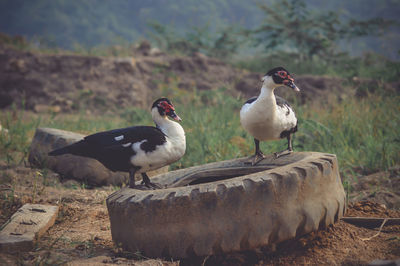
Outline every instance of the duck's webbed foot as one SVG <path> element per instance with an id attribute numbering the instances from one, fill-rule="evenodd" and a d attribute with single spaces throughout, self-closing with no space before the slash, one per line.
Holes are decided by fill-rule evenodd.
<path id="1" fill-rule="evenodd" d="M 266 158 L 266 157 L 260 149 L 259 144 L 260 141 L 259 140 L 254 138 L 255 148 L 255 154 L 253 158 L 252 163 L 253 166 L 257 164 L 265 158 Z"/>
<path id="2" fill-rule="evenodd" d="M 143 179 L 141 184 L 144 184 L 147 188 L 152 189 L 160 189 L 164 187 L 160 184 L 156 183 L 152 183 L 146 173 L 142 173 L 142 179 Z"/>
<path id="3" fill-rule="evenodd" d="M 279 157 L 291 154 L 293 151 L 293 150 L 286 149 L 284 150 L 279 152 L 275 152 L 274 155 L 275 159 L 279 158 Z"/>
<path id="4" fill-rule="evenodd" d="M 266 158 L 266 155 L 264 154 L 260 151 L 258 152 L 253 156 L 252 163 L 253 166 L 258 164 L 260 162 L 265 158 Z"/>
<path id="5" fill-rule="evenodd" d="M 255 148 L 255 153 L 254 155 L 250 157 L 250 161 L 249 162 L 245 162 L 245 164 L 251 164 L 253 166 L 257 164 L 265 158 L 267 158 L 266 157 L 260 149 L 259 144 L 259 140 L 258 140 L 254 138 Z"/>
<path id="6" fill-rule="evenodd" d="M 288 155 L 292 153 L 293 152 L 292 139 L 292 134 L 289 134 L 287 137 L 288 145 L 287 149 L 284 150 L 279 152 L 275 152 L 274 155 L 276 159 L 282 156 Z"/>

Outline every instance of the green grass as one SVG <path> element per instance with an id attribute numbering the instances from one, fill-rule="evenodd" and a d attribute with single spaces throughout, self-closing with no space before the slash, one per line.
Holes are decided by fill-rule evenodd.
<path id="1" fill-rule="evenodd" d="M 337 155 L 341 168 L 342 173 L 351 175 L 355 171 L 360 174 L 367 174 L 388 168 L 400 162 L 400 117 L 399 113 L 400 109 L 399 103 L 400 99 L 398 95 L 391 97 L 384 97 L 375 95 L 361 100 L 349 99 L 335 106 L 316 112 L 299 107 L 299 117 L 300 129 L 295 144 L 299 149 L 309 150 L 333 153 Z"/>
<path id="2" fill-rule="evenodd" d="M 7 162 L 7 164 L 21 164 L 24 160 L 28 154 L 29 150 L 30 141 L 27 137 L 30 131 L 35 128 L 39 126 L 41 120 L 27 120 L 29 121 L 23 119 L 23 112 L 14 109 L 8 112 L 4 112 L 0 114 L 0 122 L 3 128 L 0 132 L 0 160 L 3 160 Z"/>
<path id="3" fill-rule="evenodd" d="M 400 95 L 382 96 L 379 92 L 362 99 L 349 98 L 337 104 L 323 108 L 303 106 L 295 106 L 299 121 L 299 129 L 294 138 L 294 151 L 316 151 L 336 154 L 339 161 L 341 173 L 347 178 L 383 170 L 400 163 Z M 206 163 L 251 155 L 254 151 L 253 140 L 240 126 L 239 113 L 243 100 L 230 96 L 229 91 L 225 89 L 210 91 L 184 91 L 172 85 L 160 87 L 162 93 L 173 99 L 178 114 L 183 118 L 182 125 L 185 130 L 187 138 L 187 148 L 185 156 L 179 161 L 172 165 L 171 169 L 183 168 Z M 0 113 L 0 123 L 9 130 L 8 134 L 0 134 L 0 159 L 10 165 L 22 163 L 26 158 L 29 148 L 30 142 L 36 127 L 54 127 L 88 134 L 104 130 L 141 124 L 146 125 L 152 125 L 149 110 L 135 109 L 122 110 L 117 116 L 89 116 L 83 113 L 72 115 L 61 115 L 53 114 L 38 116 L 28 112 L 20 111 L 12 111 Z M 284 149 L 286 145 L 286 140 L 262 142 L 261 147 L 266 154 Z"/>

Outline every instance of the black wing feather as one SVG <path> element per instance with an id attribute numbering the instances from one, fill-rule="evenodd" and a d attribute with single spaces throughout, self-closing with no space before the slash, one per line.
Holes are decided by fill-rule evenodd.
<path id="1" fill-rule="evenodd" d="M 97 146 L 105 148 L 110 146 L 119 145 L 130 143 L 134 143 L 139 142 L 143 140 L 147 140 L 151 143 L 154 143 L 154 146 L 163 144 L 166 140 L 165 136 L 160 129 L 150 126 L 134 126 L 136 127 L 131 127 L 119 129 L 96 133 L 85 137 L 84 140 L 91 144 L 89 145 Z M 122 140 L 116 140 L 115 138 L 120 136 L 124 136 Z"/>
<path id="2" fill-rule="evenodd" d="M 287 109 L 286 115 L 287 117 L 290 113 L 290 109 L 291 110 L 293 111 L 293 110 L 289 103 L 284 99 L 278 96 L 276 96 L 276 104 L 281 107 L 286 107 Z"/>
<path id="3" fill-rule="evenodd" d="M 136 126 L 126 128 L 118 129 L 96 133 L 92 135 L 87 136 L 82 140 L 57 150 L 50 152 L 49 155 L 73 154 L 75 155 L 93 158 L 98 160 L 108 168 L 114 171 L 128 171 L 131 166 L 130 159 L 135 153 L 131 147 L 132 144 L 146 140 L 146 142 L 142 143 L 141 148 L 146 152 L 150 152 L 156 149 L 156 146 L 161 145 L 166 142 L 166 136 L 161 130 L 155 127 L 147 126 Z M 118 140 L 119 136 L 123 136 L 123 139 Z M 130 144 L 130 145 L 122 146 L 125 144 Z"/>
<path id="4" fill-rule="evenodd" d="M 277 105 L 282 107 L 286 106 L 290 108 L 291 108 L 290 104 L 284 99 L 282 97 L 276 96 L 275 95 L 276 99 L 276 103 Z"/>
<path id="5" fill-rule="evenodd" d="M 282 97 L 276 96 L 275 95 L 276 100 L 276 104 L 279 106 L 283 107 L 286 106 L 290 108 L 291 108 L 290 104 L 284 99 Z M 254 97 L 248 99 L 245 103 L 246 104 L 250 104 L 255 101 L 257 100 L 258 96 L 254 96 Z"/>
<path id="6" fill-rule="evenodd" d="M 250 104 L 255 101 L 257 100 L 258 96 L 255 96 L 251 98 L 246 101 L 245 104 Z"/>

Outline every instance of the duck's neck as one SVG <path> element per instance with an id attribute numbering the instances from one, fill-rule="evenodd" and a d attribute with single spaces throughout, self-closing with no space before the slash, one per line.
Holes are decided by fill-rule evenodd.
<path id="1" fill-rule="evenodd" d="M 172 139 L 175 138 L 184 138 L 185 136 L 184 131 L 182 127 L 179 123 L 169 120 L 168 118 L 164 116 L 164 117 L 159 115 L 158 110 L 154 109 L 152 111 L 152 116 L 153 120 L 156 125 L 167 137 Z"/>
<path id="2" fill-rule="evenodd" d="M 266 117 L 273 117 L 275 116 L 276 108 L 276 99 L 274 94 L 274 90 L 276 86 L 273 82 L 268 80 L 264 80 L 264 82 L 262 86 L 260 94 L 257 99 L 254 103 L 251 108 L 255 114 L 259 114 L 261 113 Z"/>
<path id="3" fill-rule="evenodd" d="M 268 87 L 263 85 L 261 89 L 261 91 L 259 97 L 260 99 L 265 100 L 271 99 L 275 100 L 274 90 L 275 88 Z"/>
<path id="4" fill-rule="evenodd" d="M 277 86 L 276 86 L 271 77 L 270 79 L 269 77 L 265 79 L 262 86 L 260 94 L 257 100 L 260 102 L 264 102 L 262 103 L 265 104 L 272 106 L 276 104 L 276 100 L 275 96 L 274 91 Z"/>

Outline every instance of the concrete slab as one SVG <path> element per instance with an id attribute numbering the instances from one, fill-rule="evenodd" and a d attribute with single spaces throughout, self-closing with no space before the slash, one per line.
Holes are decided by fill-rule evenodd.
<path id="1" fill-rule="evenodd" d="M 15 213 L 13 215 L 0 232 L 0 252 L 8 252 L 27 251 L 32 249 L 36 241 L 54 224 L 59 210 L 58 206 L 45 205 L 39 204 L 25 204 Z"/>

